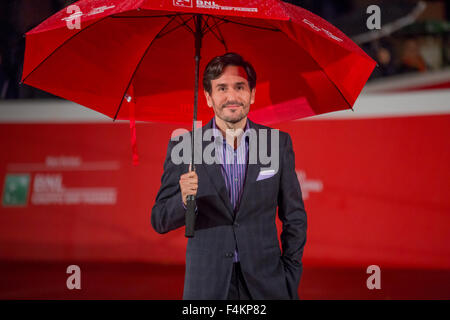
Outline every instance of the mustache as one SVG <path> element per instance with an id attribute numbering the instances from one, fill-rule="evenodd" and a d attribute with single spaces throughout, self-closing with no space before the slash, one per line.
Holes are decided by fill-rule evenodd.
<path id="1" fill-rule="evenodd" d="M 238 105 L 243 107 L 243 103 L 242 103 L 235 101 L 231 101 L 226 103 L 222 106 L 224 108 L 230 105 Z"/>

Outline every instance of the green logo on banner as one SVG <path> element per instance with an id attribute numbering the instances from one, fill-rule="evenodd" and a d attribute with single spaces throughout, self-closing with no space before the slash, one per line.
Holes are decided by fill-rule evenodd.
<path id="1" fill-rule="evenodd" d="M 30 174 L 7 174 L 6 176 L 3 193 L 3 206 L 27 206 L 27 199 L 30 182 Z"/>

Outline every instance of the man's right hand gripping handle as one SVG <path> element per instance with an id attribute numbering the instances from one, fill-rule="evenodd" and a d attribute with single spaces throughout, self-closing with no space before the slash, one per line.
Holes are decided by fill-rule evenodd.
<path id="1" fill-rule="evenodd" d="M 180 176 L 179 184 L 180 184 L 181 193 L 183 204 L 186 208 L 186 216 L 185 237 L 193 237 L 194 235 L 196 212 L 195 194 L 196 195 L 198 187 L 198 177 L 196 173 L 192 169 L 190 164 L 188 172 Z"/>

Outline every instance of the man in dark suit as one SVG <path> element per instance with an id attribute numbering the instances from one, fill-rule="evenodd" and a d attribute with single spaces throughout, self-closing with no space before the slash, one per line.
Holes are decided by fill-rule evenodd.
<path id="1" fill-rule="evenodd" d="M 183 299 L 298 299 L 297 291 L 302 271 L 302 258 L 306 237 L 306 215 L 299 182 L 296 175 L 293 147 L 289 134 L 254 123 L 246 117 L 255 99 L 256 73 L 252 66 L 236 53 L 228 53 L 211 60 L 204 71 L 203 84 L 208 105 L 214 109 L 215 116 L 204 127 L 195 130 L 203 138 L 201 150 L 195 149 L 201 156 L 212 152 L 215 162 L 205 160 L 198 164 L 195 160 L 195 170 L 191 170 L 189 162 L 174 161 L 176 141 L 169 142 L 160 188 L 151 215 L 152 226 L 158 233 L 165 233 L 183 226 L 185 222 L 186 200 L 187 195 L 196 195 L 196 213 L 195 236 L 188 240 L 186 252 L 186 270 Z M 277 208 L 282 225 L 281 242 L 281 254 L 275 221 Z M 271 167 L 267 169 L 267 158 L 260 157 L 262 148 L 270 151 Z M 189 142 L 190 133 L 183 135 Z M 204 132 L 213 132 L 207 136 Z"/>

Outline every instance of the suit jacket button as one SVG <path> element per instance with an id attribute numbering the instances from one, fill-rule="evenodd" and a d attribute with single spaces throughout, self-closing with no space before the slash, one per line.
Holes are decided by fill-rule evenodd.
<path id="1" fill-rule="evenodd" d="M 234 225 L 234 227 L 239 227 L 239 224 L 235 222 Z"/>
<path id="2" fill-rule="evenodd" d="M 233 253 L 229 252 L 227 252 L 226 255 L 226 257 L 233 257 Z"/>

